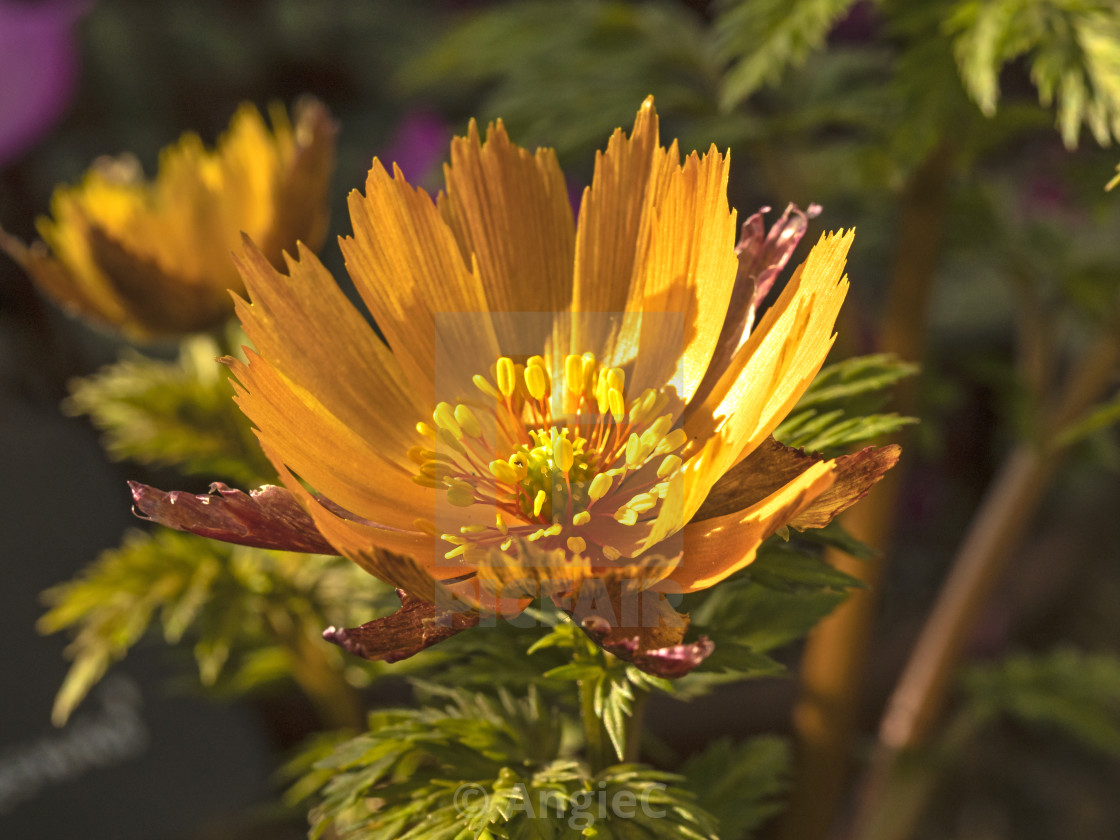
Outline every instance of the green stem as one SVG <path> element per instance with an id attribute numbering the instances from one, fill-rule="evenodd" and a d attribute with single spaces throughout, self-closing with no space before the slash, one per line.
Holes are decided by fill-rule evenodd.
<path id="1" fill-rule="evenodd" d="M 596 686 L 594 682 L 587 680 L 579 680 L 580 707 L 584 733 L 586 757 L 592 773 L 598 773 L 611 764 L 609 739 L 601 720 L 595 710 L 595 700 Z"/>

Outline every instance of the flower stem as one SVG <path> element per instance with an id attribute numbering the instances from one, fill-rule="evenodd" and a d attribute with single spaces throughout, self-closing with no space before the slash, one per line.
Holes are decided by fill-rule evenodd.
<path id="1" fill-rule="evenodd" d="M 600 772 L 612 763 L 609 758 L 610 742 L 600 717 L 596 714 L 595 705 L 596 683 L 591 680 L 579 680 L 580 708 L 584 734 L 586 758 L 593 774 Z"/>
<path id="2" fill-rule="evenodd" d="M 824 557 L 830 564 L 866 583 L 810 634 L 801 665 L 801 691 L 793 714 L 797 745 L 795 783 L 779 834 L 782 840 L 819 840 L 827 835 L 846 787 L 853 738 L 876 603 L 876 589 L 885 564 L 883 556 L 860 562 L 838 550 L 829 550 Z M 949 175 L 953 160 L 950 146 L 943 141 L 913 174 L 901 198 L 897 243 L 888 298 L 874 349 L 894 353 L 904 360 L 918 360 L 923 356 L 929 305 L 948 200 Z M 884 551 L 890 541 L 898 494 L 904 474 L 905 461 L 889 472 L 869 496 L 842 516 L 843 526 L 859 539 Z M 897 409 L 904 414 L 914 414 L 917 402 L 915 383 L 903 383 L 896 394 Z M 856 336 L 857 328 L 841 331 Z"/>
<path id="3" fill-rule="evenodd" d="M 1120 364 L 1120 339 L 1110 330 L 1083 354 L 1045 422 L 1044 440 L 1040 445 L 1021 443 L 1009 454 L 977 512 L 913 652 L 889 702 L 879 731 L 879 746 L 861 787 L 852 837 L 898 840 L 909 836 L 914 822 L 890 821 L 891 833 L 881 833 L 875 826 L 883 825 L 879 812 L 887 807 L 892 776 L 898 772 L 900 758 L 927 740 L 945 702 L 950 682 L 972 627 L 1041 502 L 1048 485 L 1061 464 L 1067 448 L 1058 442 L 1063 429 L 1084 415 L 1106 392 Z M 913 820 L 920 814 L 914 809 Z"/>

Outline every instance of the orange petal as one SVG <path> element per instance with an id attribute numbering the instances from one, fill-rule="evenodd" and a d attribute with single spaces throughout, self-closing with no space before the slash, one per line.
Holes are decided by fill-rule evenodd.
<path id="1" fill-rule="evenodd" d="M 687 402 L 703 378 L 721 332 L 737 271 L 735 215 L 727 205 L 728 159 L 713 148 L 701 158 L 695 153 L 688 156 L 682 168 L 672 165 L 651 207 L 649 246 L 638 260 L 628 308 L 644 312 L 630 389 L 634 395 L 648 387 L 675 386 L 677 394 Z"/>
<path id="2" fill-rule="evenodd" d="M 751 563 L 761 543 L 780 528 L 790 523 L 834 483 L 833 466 L 828 462 L 820 462 L 810 467 L 780 489 L 746 509 L 722 516 L 691 523 L 684 528 L 684 553 L 680 564 L 656 589 L 666 592 L 692 592 L 710 587 Z"/>
<path id="3" fill-rule="evenodd" d="M 719 517 L 750 506 L 776 491 L 814 464 L 827 460 L 784 445 L 770 437 L 717 482 L 694 517 L 695 521 Z M 881 447 L 866 447 L 858 452 L 829 460 L 834 468 L 835 483 L 790 524 L 799 529 L 824 527 L 837 515 L 860 499 L 898 460 L 900 448 L 894 444 Z"/>
<path id="4" fill-rule="evenodd" d="M 295 472 L 318 492 L 359 517 L 397 528 L 413 529 L 416 519 L 426 517 L 431 506 L 432 491 L 413 482 L 411 469 L 391 460 L 384 451 L 338 418 L 310 391 L 286 378 L 260 357 L 249 351 L 250 365 L 232 361 L 237 404 L 256 427 L 258 436 L 277 469 L 287 468 Z"/>
<path id="5" fill-rule="evenodd" d="M 718 478 L 757 447 L 787 415 L 820 369 L 831 347 L 835 321 L 849 285 L 843 274 L 846 255 L 852 241 L 852 233 L 824 235 L 748 339 L 702 404 L 688 406 L 684 427 L 690 440 L 699 442 L 688 452 L 684 473 L 687 485 L 682 510 L 683 521 L 691 519 Z"/>
<path id="6" fill-rule="evenodd" d="M 430 413 L 431 403 L 424 403 L 401 371 L 395 358 L 315 256 L 301 246 L 298 261 L 289 259 L 287 276 L 276 271 L 253 243 L 248 243 L 237 261 L 253 303 L 238 301 L 236 309 L 245 330 L 258 353 L 285 378 L 313 395 L 331 416 L 373 446 L 391 462 L 408 465 L 405 453 L 416 441 L 415 423 Z M 275 419 L 284 423 L 283 414 Z"/>
<path id="7" fill-rule="evenodd" d="M 648 242 L 652 201 L 658 180 L 669 159 L 659 142 L 659 123 L 653 100 L 650 96 L 641 106 L 629 137 L 619 128 L 610 138 L 606 151 L 597 154 L 591 186 L 584 191 L 576 236 L 575 271 L 572 310 L 577 313 L 573 327 L 572 346 L 578 352 L 594 352 L 601 359 L 606 359 L 615 333 L 621 326 L 617 314 L 626 310 L 636 265 Z"/>
<path id="8" fill-rule="evenodd" d="M 355 235 L 340 242 L 351 277 L 387 341 L 418 399 L 429 407 L 437 404 L 436 383 L 440 384 L 440 399 L 454 400 L 472 391 L 471 375 L 487 371 L 500 354 L 484 289 L 476 267 L 467 265 L 455 237 L 426 191 L 410 187 L 398 168 L 391 178 L 376 159 L 367 179 L 365 196 L 354 190 L 348 199 Z"/>
<path id="9" fill-rule="evenodd" d="M 464 262 L 475 259 L 489 309 L 494 312 L 504 353 L 524 353 L 527 349 L 516 346 L 523 337 L 516 318 L 503 318 L 499 313 L 543 312 L 566 313 L 571 306 L 574 245 L 574 223 L 565 181 L 552 149 L 538 149 L 534 155 L 511 142 L 501 121 L 489 126 L 485 143 L 481 143 L 476 123 L 472 120 L 467 137 L 457 137 L 451 144 L 451 163 L 445 167 L 447 190 L 439 199 L 439 209 L 459 244 Z M 556 351 L 566 354 L 566 346 Z"/>

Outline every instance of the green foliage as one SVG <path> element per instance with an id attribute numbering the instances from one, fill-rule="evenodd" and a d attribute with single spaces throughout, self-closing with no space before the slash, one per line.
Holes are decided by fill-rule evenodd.
<path id="1" fill-rule="evenodd" d="M 971 711 L 983 720 L 1006 714 L 1025 722 L 1055 727 L 1094 749 L 1120 757 L 1120 658 L 1113 654 L 1092 654 L 1074 649 L 1064 648 L 1040 655 L 1018 654 L 997 663 L 970 667 L 963 676 L 962 685 L 969 699 Z"/>
<path id="2" fill-rule="evenodd" d="M 772 539 L 763 544 L 755 561 L 738 574 L 703 593 L 686 597 L 683 605 L 691 614 L 692 632 L 705 634 L 715 642 L 715 650 L 694 672 L 673 683 L 677 696 L 688 697 L 704 693 L 719 684 L 781 673 L 784 668 L 766 653 L 802 637 L 846 598 L 848 589 L 863 586 L 858 580 L 833 568 L 803 546 Z"/>
<path id="3" fill-rule="evenodd" d="M 786 792 L 791 771 L 791 751 L 786 740 L 775 736 L 759 736 L 741 743 L 724 738 L 709 744 L 705 750 L 690 757 L 679 769 L 685 785 L 696 794 L 699 805 L 716 817 L 723 840 L 742 840 L 749 837 L 761 824 L 781 811 L 783 804 L 780 797 Z"/>
<path id="4" fill-rule="evenodd" d="M 812 51 L 820 48 L 832 27 L 853 4 L 855 0 L 743 0 L 724 0 L 718 4 L 718 13 L 714 22 L 714 36 L 717 55 L 730 65 L 723 78 L 720 95 L 720 106 L 725 110 L 732 110 L 763 85 L 777 82 L 788 67 L 802 63 Z"/>
<path id="5" fill-rule="evenodd" d="M 581 694 L 589 698 L 595 717 L 601 720 L 617 757 L 622 760 L 625 752 L 627 720 L 631 717 L 636 693 L 657 689 L 670 692 L 674 689 L 671 681 L 647 674 L 626 662 L 599 649 L 570 619 L 557 625 L 530 648 L 529 653 L 555 648 L 570 651 L 570 662 L 548 670 L 544 675 L 547 679 L 578 682 Z"/>
<path id="6" fill-rule="evenodd" d="M 216 342 L 208 336 L 196 336 L 184 341 L 178 362 L 157 361 L 132 353 L 90 377 L 74 380 L 64 410 L 73 415 L 86 414 L 104 434 L 103 442 L 110 456 L 156 466 L 173 466 L 186 474 L 226 480 L 251 488 L 275 479 L 275 472 L 259 449 L 247 421 L 233 401 L 225 369 L 215 358 L 222 353 Z"/>
<path id="7" fill-rule="evenodd" d="M 459 690 L 444 692 L 447 706 L 371 713 L 368 732 L 346 740 L 327 739 L 317 742 L 289 765 L 288 773 L 299 778 L 287 796 L 292 803 L 313 796 L 318 800 L 310 813 L 312 839 L 331 831 L 341 840 L 433 840 L 437 838 L 663 838 L 714 838 L 714 822 L 681 786 L 681 778 L 637 765 L 615 765 L 593 775 L 583 763 L 563 754 L 561 713 L 544 707 L 536 690 L 520 701 L 502 689 L 494 699 Z M 621 801 L 638 803 L 633 810 L 616 807 Z"/>
<path id="8" fill-rule="evenodd" d="M 52 718 L 62 723 L 107 669 L 156 627 L 170 646 L 190 640 L 202 683 L 213 686 L 225 675 L 235 690 L 248 690 L 260 683 L 291 675 L 294 655 L 310 640 L 342 671 L 342 652 L 320 641 L 319 634 L 327 625 L 350 623 L 355 614 L 367 621 L 378 597 L 392 597 L 386 588 L 342 558 L 292 554 L 235 546 L 165 529 L 151 535 L 131 531 L 120 548 L 106 551 L 77 578 L 50 589 L 43 595 L 50 607 L 38 624 L 43 633 L 71 630 L 76 636 L 66 652 L 74 660 L 56 700 Z"/>
<path id="9" fill-rule="evenodd" d="M 888 399 L 888 390 L 901 380 L 915 374 L 918 369 L 916 365 L 901 361 L 889 354 L 878 354 L 849 359 L 824 367 L 806 391 L 794 410 L 774 433 L 775 437 L 787 445 L 828 454 L 839 454 L 852 445 L 889 434 L 918 421 L 892 413 L 875 413 Z"/>
<path id="10" fill-rule="evenodd" d="M 467 92 L 482 93 L 481 106 L 471 112 L 482 121 L 501 116 L 520 144 L 542 143 L 557 149 L 561 156 L 578 153 L 581 163 L 590 164 L 590 155 L 616 127 L 632 123 L 636 108 L 650 93 L 656 96 L 660 110 L 714 115 L 718 66 L 710 54 L 708 38 L 699 16 L 678 3 L 576 2 L 533 2 L 506 4 L 470 15 L 400 71 L 399 81 L 407 91 L 442 97 L 453 107 Z M 716 138 L 709 133 L 697 139 L 705 147 Z"/>
<path id="11" fill-rule="evenodd" d="M 1031 77 L 1043 106 L 1057 105 L 1057 124 L 1066 147 L 1075 148 L 1083 122 L 1102 146 L 1120 138 L 1120 7 L 1108 0 L 967 0 L 957 4 L 945 26 L 955 37 L 954 49 L 966 89 L 988 117 L 994 115 L 999 97 L 999 74 L 1006 64 L 1022 56 L 1029 56 Z"/>

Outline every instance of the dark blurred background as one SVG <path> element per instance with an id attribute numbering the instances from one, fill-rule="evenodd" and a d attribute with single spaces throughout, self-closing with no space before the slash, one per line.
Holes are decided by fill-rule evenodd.
<path id="1" fill-rule="evenodd" d="M 212 144 L 242 100 L 265 104 L 311 92 L 327 103 L 341 127 L 333 197 L 333 233 L 348 233 L 345 193 L 361 185 L 373 155 L 400 161 L 409 179 L 435 187 L 447 139 L 471 117 L 505 116 L 516 143 L 556 145 L 575 192 L 589 179 L 594 151 L 653 92 L 663 116 L 662 140 L 680 136 L 685 149 L 713 142 L 732 149 L 732 202 L 742 217 L 763 204 L 822 201 L 826 212 L 809 231 L 854 226 L 859 230 L 850 268 L 853 286 L 837 353 L 869 351 L 896 249 L 896 202 L 913 172 L 942 135 L 964 149 L 942 175 L 949 196 L 916 406 L 922 422 L 906 449 L 908 468 L 870 661 L 862 725 L 869 734 L 963 532 L 1004 451 L 1029 421 L 1014 371 L 1013 284 L 1005 282 L 1009 254 L 1036 269 L 1084 264 L 1116 268 L 1119 226 L 1101 191 L 1117 156 L 1088 143 L 1067 152 L 1020 65 L 1005 70 L 1005 122 L 988 125 L 960 90 L 949 104 L 928 102 L 932 86 L 875 101 L 876 79 L 890 79 L 903 33 L 885 28 L 872 3 L 859 3 L 832 26 L 826 51 L 741 107 L 721 107 L 717 87 L 721 64 L 699 42 L 714 14 L 707 3 L 570 3 L 565 28 L 550 24 L 549 4 L 367 0 L 193 0 L 56 0 L 52 2 L 0 2 L 0 189 L 0 226 L 27 241 L 56 184 L 76 181 L 95 157 L 131 151 L 152 175 L 158 149 L 191 129 Z M 87 420 L 59 413 L 67 382 L 116 359 L 122 343 L 58 312 L 9 259 L 0 256 L 0 574 L 2 581 L 3 693 L 0 702 L 0 829 L 5 837 L 176 840 L 256 836 L 249 827 L 273 807 L 275 767 L 300 735 L 305 708 L 285 696 L 234 702 L 203 696 L 165 645 L 143 645 L 101 683 L 63 730 L 50 726 L 49 706 L 67 668 L 64 638 L 36 634 L 40 591 L 74 575 L 133 524 L 125 479 L 154 479 L 150 470 L 107 461 Z M 1116 528 L 1118 451 L 1112 438 L 1084 444 L 1058 479 L 969 647 L 979 657 L 1062 642 L 1115 651 L 1120 634 L 1120 546 Z M 1120 837 L 1117 766 L 1061 739 L 1006 726 L 981 743 L 941 793 L 922 838 Z M 796 684 L 790 679 L 740 685 L 683 708 L 666 700 L 649 711 L 652 730 L 683 753 L 717 735 L 787 729 Z M 1055 232 L 1066 251 L 1038 254 L 1033 225 Z M 323 261 L 342 277 L 341 259 L 331 240 Z M 495 10 L 509 12 L 506 30 L 494 23 Z"/>

